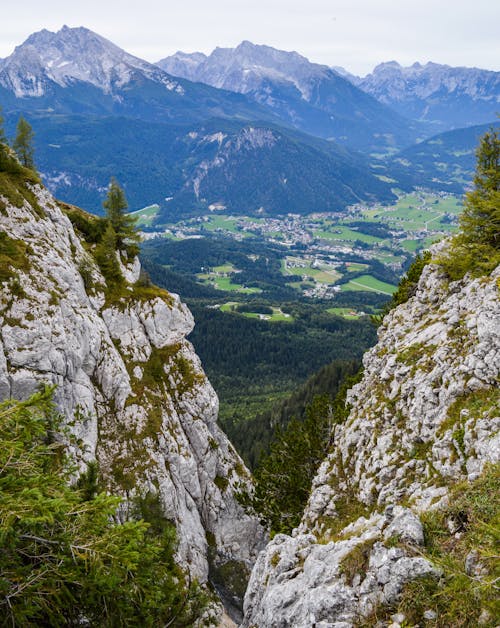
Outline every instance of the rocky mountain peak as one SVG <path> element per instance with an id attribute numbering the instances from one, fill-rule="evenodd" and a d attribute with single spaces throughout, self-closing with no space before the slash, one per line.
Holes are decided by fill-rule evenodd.
<path id="1" fill-rule="evenodd" d="M 170 77 L 159 71 L 157 67 L 129 54 L 103 37 L 84 27 L 72 28 L 65 26 L 57 32 L 52 32 L 45 29 L 29 36 L 25 42 L 16 48 L 10 57 L 3 60 L 0 73 L 0 84 L 14 91 L 16 97 L 43 96 L 51 83 L 61 86 L 66 86 L 76 81 L 91 84 L 109 94 L 131 81 L 135 74 L 139 73 L 152 80 L 163 83 L 168 89 L 181 88 Z"/>
<path id="2" fill-rule="evenodd" d="M 411 95 L 425 97 L 442 90 L 449 92 L 459 92 L 465 95 L 473 95 L 477 97 L 493 100 L 498 102 L 500 98 L 500 93 L 497 88 L 496 93 L 491 92 L 491 87 L 500 85 L 500 73 L 476 68 L 456 67 L 430 62 L 423 64 L 416 62 L 412 65 L 405 67 L 394 61 L 377 65 L 371 74 L 367 75 L 360 83 L 363 88 L 372 93 L 382 89 L 380 82 L 390 77 L 402 78 L 405 90 L 400 94 L 401 101 Z"/>
<path id="3" fill-rule="evenodd" d="M 372 72 L 363 78 L 355 80 L 355 84 L 382 102 L 392 107 L 401 114 L 411 118 L 425 120 L 438 124 L 442 128 L 448 129 L 489 122 L 495 119 L 500 99 L 500 72 L 496 72 L 477 68 L 456 67 L 430 62 L 423 64 L 417 62 L 410 66 L 402 66 L 394 61 L 377 65 Z"/>
<path id="4" fill-rule="evenodd" d="M 244 40 L 236 48 L 215 48 L 212 53 L 196 66 L 194 71 L 190 58 L 185 62 L 183 68 L 178 53 L 174 57 L 168 57 L 157 64 L 161 67 L 169 71 L 176 69 L 180 76 L 207 83 L 213 86 L 243 93 L 247 93 L 259 89 L 264 81 L 269 80 L 293 84 L 307 101 L 310 95 L 310 83 L 312 79 L 326 76 L 331 71 L 328 67 L 312 63 L 306 58 L 295 52 L 282 51 L 266 45 L 260 45 Z"/>
<path id="5" fill-rule="evenodd" d="M 205 54 L 200 52 L 186 53 L 178 50 L 176 53 L 158 62 L 157 65 L 173 76 L 177 76 L 194 81 L 196 80 L 196 72 L 199 65 L 204 62 L 207 58 Z"/>

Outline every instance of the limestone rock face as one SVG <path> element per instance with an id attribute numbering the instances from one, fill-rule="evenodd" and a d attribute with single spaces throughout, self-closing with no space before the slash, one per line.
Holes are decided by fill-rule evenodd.
<path id="1" fill-rule="evenodd" d="M 41 186 L 32 186 L 26 200 L 12 202 L 0 193 L 0 229 L 12 240 L 26 244 L 26 264 L 0 285 L 0 316 L 2 327 L 0 342 L 0 398 L 26 398 L 42 383 L 56 384 L 55 402 L 75 438 L 71 450 L 82 471 L 88 462 L 96 459 L 109 491 L 125 496 L 124 511 L 134 496 L 152 494 L 158 497 L 164 516 L 176 523 L 179 540 L 178 558 L 201 582 L 208 579 L 208 553 L 219 563 L 234 562 L 249 570 L 266 538 L 258 520 L 247 515 L 235 499 L 235 491 L 249 482 L 249 473 L 216 422 L 219 402 L 186 335 L 193 329 L 193 317 L 177 296 L 135 283 L 139 277 L 139 261 L 119 258 L 128 283 L 119 299 L 111 299 L 105 281 L 91 255 L 93 246 L 83 241 L 51 195 Z"/>
<path id="2" fill-rule="evenodd" d="M 292 537 L 277 535 L 257 560 L 246 595 L 244 627 L 325 627 L 345 628 L 355 625 L 378 605 L 396 602 L 405 582 L 434 571 L 432 565 L 415 551 L 424 541 L 419 512 L 446 504 L 448 487 L 460 480 L 476 480 L 486 464 L 500 461 L 498 376 L 500 367 L 500 267 L 488 277 L 450 283 L 435 264 L 424 268 L 416 295 L 387 315 L 379 331 L 379 343 L 364 356 L 364 378 L 347 394 L 350 413 L 345 423 L 334 428 L 332 450 L 318 471 L 301 524 Z"/>

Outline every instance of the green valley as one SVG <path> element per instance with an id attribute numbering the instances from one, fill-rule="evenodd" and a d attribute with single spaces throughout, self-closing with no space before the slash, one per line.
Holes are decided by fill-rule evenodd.
<path id="1" fill-rule="evenodd" d="M 196 323 L 191 339 L 220 398 L 220 422 L 249 464 L 254 465 L 268 443 L 269 431 L 258 417 L 270 411 L 316 371 L 333 361 L 358 359 L 375 340 L 375 328 L 369 318 L 381 312 L 417 252 L 455 230 L 462 203 L 456 196 L 419 191 L 408 194 L 400 193 L 395 204 L 357 204 L 343 213 L 325 212 L 306 215 L 262 216 L 235 216 L 220 207 L 206 215 L 159 226 L 143 227 L 147 240 L 141 245 L 144 265 L 155 282 L 179 293 L 193 311 Z M 150 215 L 151 207 L 137 213 Z"/>

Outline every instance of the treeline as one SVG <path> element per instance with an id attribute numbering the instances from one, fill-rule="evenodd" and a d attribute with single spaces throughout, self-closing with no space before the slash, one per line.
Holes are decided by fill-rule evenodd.
<path id="1" fill-rule="evenodd" d="M 253 469 L 257 467 L 263 456 L 268 455 L 270 445 L 276 437 L 276 432 L 286 430 L 292 420 L 305 421 L 307 409 L 318 396 L 330 402 L 335 398 L 343 381 L 358 372 L 360 365 L 359 361 L 350 361 L 336 360 L 323 367 L 294 392 L 269 410 L 259 413 L 252 417 L 238 420 L 234 415 L 223 422 L 223 427 L 227 435 L 249 467 Z"/>
<path id="2" fill-rule="evenodd" d="M 284 429 L 277 425 L 274 432 L 269 453 L 261 460 L 254 473 L 255 489 L 253 496 L 243 495 L 242 502 L 259 515 L 270 528 L 272 533 L 284 532 L 289 533 L 299 524 L 311 490 L 311 486 L 319 466 L 327 454 L 333 443 L 332 438 L 334 425 L 341 423 L 348 417 L 349 409 L 346 403 L 347 390 L 361 378 L 361 371 L 350 375 L 351 368 L 344 369 L 338 364 L 331 373 L 334 377 L 336 396 L 326 395 L 317 396 L 305 407 L 303 419 L 292 418 Z"/>

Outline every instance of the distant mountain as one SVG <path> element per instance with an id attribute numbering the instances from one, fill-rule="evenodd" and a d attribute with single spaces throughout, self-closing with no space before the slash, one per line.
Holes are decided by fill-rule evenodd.
<path id="1" fill-rule="evenodd" d="M 196 81 L 198 68 L 207 58 L 205 54 L 200 52 L 188 53 L 178 51 L 173 55 L 164 59 L 160 62 L 157 65 L 173 76 L 183 77 L 184 78 L 192 81 Z"/>
<path id="2" fill-rule="evenodd" d="M 312 63 L 298 53 L 281 51 L 268 46 L 253 44 L 245 40 L 237 48 L 217 48 L 207 57 L 200 53 L 187 54 L 179 52 L 158 62 L 158 66 L 173 74 L 216 87 L 244 94 L 273 111 L 283 121 L 302 131 L 327 139 L 332 139 L 354 148 L 379 152 L 401 148 L 412 143 L 417 137 L 419 132 L 416 126 L 356 87 L 337 72 L 326 66 Z"/>
<path id="3" fill-rule="evenodd" d="M 65 26 L 56 33 L 44 30 L 33 34 L 8 57 L 0 61 L 0 102 L 5 110 L 50 111 L 57 113 L 91 113 L 99 115 L 126 115 L 151 120 L 186 122 L 206 119 L 212 116 L 243 117 L 247 119 L 274 119 L 271 112 L 242 96 L 173 77 L 156 66 L 131 55 L 99 35 L 85 28 L 70 28 Z"/>
<path id="4" fill-rule="evenodd" d="M 498 123 L 472 126 L 442 133 L 402 151 L 388 160 L 387 165 L 390 175 L 400 183 L 406 189 L 417 186 L 461 194 L 471 184 L 475 168 L 475 149 L 481 136 L 492 126 L 500 131 Z"/>
<path id="5" fill-rule="evenodd" d="M 394 61 L 377 65 L 372 73 L 363 78 L 350 77 L 359 87 L 396 111 L 403 116 L 436 124 L 436 131 L 480 124 L 494 120 L 500 109 L 500 73 L 476 68 L 452 67 L 429 62 L 424 65 L 416 63 L 409 67 L 403 67 Z"/>
<path id="6" fill-rule="evenodd" d="M 375 171 L 362 156 L 332 143 L 278 127 L 223 120 L 213 120 L 200 124 L 183 126 L 119 117 L 44 115 L 28 117 L 34 129 L 37 165 L 48 188 L 61 199 L 76 204 L 84 204 L 96 213 L 102 212 L 102 201 L 111 176 L 116 175 L 125 189 L 131 210 L 155 203 L 161 206 L 161 219 L 169 220 L 207 212 L 210 205 L 224 206 L 233 213 L 285 214 L 289 212 L 304 213 L 315 211 L 341 210 L 348 204 L 363 200 L 389 200 L 393 198 L 389 184 L 375 176 Z M 15 117 L 8 116 L 8 130 L 13 128 Z"/>
<path id="7" fill-rule="evenodd" d="M 191 207 L 224 206 L 234 213 L 261 214 L 308 213 L 318 211 L 340 211 L 348 205 L 361 201 L 390 200 L 394 198 L 389 185 L 376 176 L 362 156 L 348 151 L 334 144 L 284 129 L 250 125 L 222 128 L 202 128 L 197 135 L 190 133 L 188 164 L 192 164 L 192 168 L 172 202 Z M 194 164 L 193 155 L 203 155 L 203 159 Z M 171 212 L 167 206 L 166 216 Z"/>

